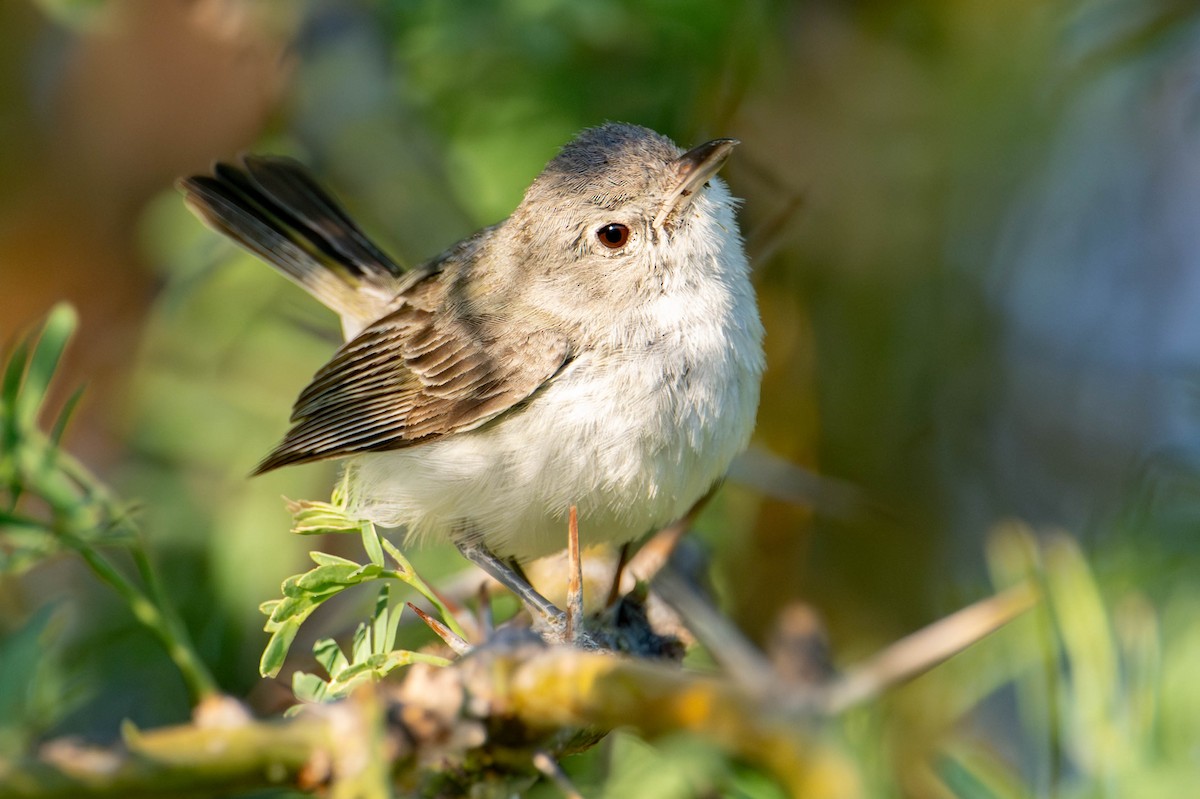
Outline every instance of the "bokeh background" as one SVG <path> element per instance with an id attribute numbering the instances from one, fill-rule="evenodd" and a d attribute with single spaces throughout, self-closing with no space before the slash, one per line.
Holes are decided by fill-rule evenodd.
<path id="1" fill-rule="evenodd" d="M 972 686 L 972 669 L 947 667 L 854 720 L 835 736 L 872 796 L 1171 795 L 1200 769 L 1200 697 L 1183 676 L 1200 669 L 1200 394 L 1200 12 L 1189 0 L 521 0 L 509 3 L 216 0 L 11 0 L 0 5 L 0 340 L 10 342 L 62 298 L 77 306 L 83 321 L 61 388 L 88 384 L 68 445 L 139 509 L 143 529 L 200 648 L 226 690 L 270 710 L 286 691 L 256 678 L 263 636 L 257 605 L 300 567 L 310 542 L 291 538 L 280 495 L 324 499 L 336 470 L 323 464 L 245 479 L 284 429 L 291 400 L 337 344 L 336 320 L 300 291 L 200 226 L 184 209 L 172 181 L 244 150 L 289 153 L 308 163 L 392 252 L 413 265 L 508 212 L 549 157 L 581 128 L 611 119 L 646 124 L 688 146 L 719 135 L 742 139 L 724 175 L 745 204 L 741 215 L 767 331 L 768 368 L 754 446 L 698 525 L 723 607 L 754 640 L 765 640 L 783 607 L 803 601 L 825 619 L 836 663 L 847 663 L 993 590 L 995 528 L 1018 519 L 1035 538 L 1076 541 L 1103 606 L 1117 610 L 1092 633 L 1112 650 L 1128 635 L 1151 640 L 1153 701 L 1136 713 L 1118 706 L 1132 667 L 1115 654 L 1111 704 L 1072 723 L 1072 697 L 1049 693 L 1039 721 L 1018 681 Z M 77 563 L 64 559 L 0 582 L 0 634 L 14 634 L 47 606 L 58 620 L 36 700 L 10 710 L 10 731 L 111 740 L 122 718 L 153 726 L 187 717 L 184 687 L 154 643 Z M 651 788 L 636 768 L 664 755 L 627 740 L 609 754 L 610 795 L 690 795 L 678 785 L 772 795 L 752 778 L 706 773 L 693 750 L 674 748 L 676 782 Z M 1087 728 L 1109 724 L 1139 756 L 1120 792 Z M 969 741 L 994 793 L 973 793 L 934 766 Z M 1067 659 L 1067 679 L 1087 668 L 1053 649 L 1028 655 L 1052 672 Z M 453 555 L 420 553 L 435 575 L 458 567 Z M 1003 663 L 1020 644 L 1011 638 L 977 657 Z"/>

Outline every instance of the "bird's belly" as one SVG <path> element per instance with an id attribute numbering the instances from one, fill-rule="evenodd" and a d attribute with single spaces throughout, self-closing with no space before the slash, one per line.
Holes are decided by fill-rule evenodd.
<path id="1" fill-rule="evenodd" d="M 577 507 L 584 545 L 632 540 L 683 515 L 721 477 L 749 437 L 757 401 L 757 375 L 733 362 L 692 368 L 690 364 L 650 357 L 599 359 L 580 358 L 525 405 L 472 432 L 455 435 L 407 449 L 358 456 L 350 461 L 350 510 L 383 526 L 407 528 L 409 537 L 422 540 L 476 536 L 497 555 L 532 558 L 565 548 L 567 509 Z"/>

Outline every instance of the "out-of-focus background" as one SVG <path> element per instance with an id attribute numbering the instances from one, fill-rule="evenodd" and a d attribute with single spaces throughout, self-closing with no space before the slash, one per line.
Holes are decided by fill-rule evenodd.
<path id="1" fill-rule="evenodd" d="M 1076 540 L 1110 617 L 1092 633 L 1114 686 L 1150 671 L 1151 698 L 1115 693 L 1090 716 L 1051 691 L 1040 709 L 1011 684 L 969 688 L 971 669 L 934 674 L 848 725 L 839 741 L 873 795 L 1022 796 L 1112 790 L 1108 752 L 1138 750 L 1115 795 L 1169 796 L 1200 763 L 1200 693 L 1185 676 L 1200 669 L 1200 265 L 1200 12 L 1189 0 L 747 0 L 524 0 L 508 3 L 185 0 L 10 0 L 0 5 L 0 340 L 10 342 L 64 298 L 83 318 L 62 387 L 88 386 L 67 445 L 125 497 L 138 499 L 141 525 L 202 652 L 226 690 L 270 710 L 286 691 L 256 678 L 264 636 L 258 609 L 313 544 L 290 536 L 280 495 L 324 499 L 336 473 L 331 465 L 302 466 L 248 481 L 246 474 L 284 431 L 291 400 L 337 344 L 336 320 L 297 288 L 198 225 L 171 182 L 245 150 L 292 154 L 309 164 L 391 251 L 413 265 L 510 211 L 544 163 L 578 130 L 610 119 L 646 124 L 688 146 L 719 135 L 742 139 L 724 174 L 738 196 L 766 329 L 768 368 L 754 446 L 699 523 L 722 605 L 753 639 L 765 640 L 782 607 L 801 600 L 825 618 L 836 662 L 849 662 L 993 590 L 987 566 L 994 528 L 1018 519 L 1038 536 Z M 80 565 L 64 559 L 0 584 L 0 640 L 49 605 L 60 623 L 41 689 L 48 697 L 9 720 L 27 732 L 110 740 L 123 717 L 148 726 L 186 717 L 186 694 L 166 658 Z M 655 758 L 628 741 L 617 746 L 608 796 L 652 789 L 636 769 Z M 972 793 L 937 764 L 970 741 L 969 776 L 988 775 L 994 793 Z M 458 567 L 453 556 L 420 553 L 434 573 Z M 773 795 L 746 777 L 732 777 L 742 795 Z M 1144 664 L 1121 649 L 1127 640 L 1149 641 Z M 696 756 L 678 750 L 676 773 L 686 775 Z M 1081 643 L 1072 675 L 1095 662 Z M 684 795 L 673 782 L 642 795 Z M 999 662 L 1013 653 L 1001 646 L 981 659 Z"/>

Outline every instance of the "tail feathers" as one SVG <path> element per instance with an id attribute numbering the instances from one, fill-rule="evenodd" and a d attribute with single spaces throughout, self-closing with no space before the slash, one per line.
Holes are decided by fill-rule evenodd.
<path id="1" fill-rule="evenodd" d="M 273 156 L 246 156 L 240 166 L 217 162 L 211 175 L 192 176 L 177 182 L 188 205 L 202 220 L 280 270 L 344 318 L 369 319 L 378 313 L 381 305 L 393 296 L 404 270 L 379 249 L 349 217 L 335 199 L 322 189 L 302 165 L 291 159 Z"/>

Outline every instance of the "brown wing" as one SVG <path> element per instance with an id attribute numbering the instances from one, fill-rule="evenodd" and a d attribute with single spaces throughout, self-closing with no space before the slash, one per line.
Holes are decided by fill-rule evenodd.
<path id="1" fill-rule="evenodd" d="M 436 305 L 414 301 L 384 317 L 342 347 L 299 396 L 292 414 L 293 426 L 281 444 L 257 467 L 256 474 L 287 465 L 374 451 L 403 448 L 449 434 L 475 429 L 531 396 L 566 364 L 570 352 L 565 338 L 547 331 L 535 332 L 505 347 L 480 324 L 438 311 Z M 413 293 L 440 295 L 442 275 L 430 276 Z"/>

